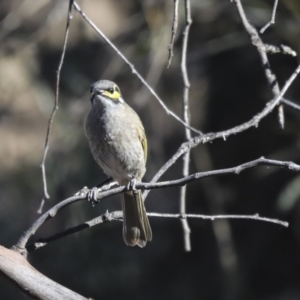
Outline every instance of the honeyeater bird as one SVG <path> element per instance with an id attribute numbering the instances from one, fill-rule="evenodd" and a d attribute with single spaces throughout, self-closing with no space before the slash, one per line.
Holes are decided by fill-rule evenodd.
<path id="1" fill-rule="evenodd" d="M 114 82 L 107 80 L 101 80 L 91 85 L 91 99 L 92 107 L 86 120 L 86 133 L 92 155 L 98 164 L 108 176 L 113 178 L 120 185 L 133 185 L 137 181 L 141 181 L 144 175 L 146 170 L 145 166 L 147 157 L 147 141 L 144 128 L 138 115 L 123 99 L 119 88 Z M 127 245 L 144 247 L 148 241 L 152 240 L 152 233 L 151 229 L 140 190 L 128 191 L 122 194 L 123 226 L 123 239 Z"/>

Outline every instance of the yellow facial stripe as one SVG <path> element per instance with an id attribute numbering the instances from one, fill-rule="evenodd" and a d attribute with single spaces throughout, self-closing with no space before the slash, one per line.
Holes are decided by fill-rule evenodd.
<path id="1" fill-rule="evenodd" d="M 119 99 L 121 95 L 120 94 L 118 91 L 114 90 L 114 92 L 112 93 L 108 91 L 104 91 L 104 92 L 103 94 L 112 99 Z"/>

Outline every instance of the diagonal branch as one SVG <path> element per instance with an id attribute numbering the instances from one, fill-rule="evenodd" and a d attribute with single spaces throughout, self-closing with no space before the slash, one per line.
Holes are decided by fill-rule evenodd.
<path id="1" fill-rule="evenodd" d="M 63 231 L 45 238 L 38 239 L 37 241 L 30 245 L 26 247 L 28 253 L 32 252 L 45 246 L 49 243 L 78 232 L 91 227 L 108 222 L 114 220 L 123 220 L 123 212 L 121 211 L 116 211 L 110 213 L 106 212 L 106 213 L 91 220 L 78 225 L 67 229 Z"/>
<path id="2" fill-rule="evenodd" d="M 67 288 L 45 276 L 28 263 L 28 261 L 18 253 L 12 250 L 0 246 L 0 269 L 1 277 L 4 277 L 8 279 L 27 295 L 26 299 L 33 299 L 48 300 L 52 299 L 71 300 L 88 300 L 92 298 L 87 298 Z M 3 299 L 8 299 L 3 294 L 5 293 L 2 285 L 2 291 Z"/>
<path id="3" fill-rule="evenodd" d="M 193 128 L 187 124 L 179 117 L 173 112 L 170 110 L 168 108 L 163 101 L 157 94 L 154 90 L 136 69 L 135 67 L 124 55 L 108 38 L 87 16 L 81 9 L 79 5 L 74 1 L 74 7 L 76 10 L 91 27 L 100 35 L 123 60 L 130 68 L 133 74 L 135 74 L 142 83 L 158 101 L 168 115 L 170 115 L 186 127 L 195 132 L 195 133 L 202 134 L 201 131 L 197 130 L 198 129 Z"/>
<path id="4" fill-rule="evenodd" d="M 58 211 L 68 206 L 69 205 L 79 201 L 82 200 L 86 199 L 86 195 L 81 194 L 66 199 L 62 201 L 49 210 L 41 216 L 33 223 L 29 229 L 24 232 L 18 241 L 12 248 L 20 253 L 25 256 L 27 255 L 27 252 L 25 248 L 28 241 L 30 237 L 34 235 L 39 228 L 48 220 L 51 218 L 55 217 Z"/>

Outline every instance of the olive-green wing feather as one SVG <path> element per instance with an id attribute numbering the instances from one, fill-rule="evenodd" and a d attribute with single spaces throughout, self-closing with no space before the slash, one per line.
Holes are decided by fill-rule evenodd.
<path id="1" fill-rule="evenodd" d="M 147 157 L 147 150 L 148 152 L 147 140 L 144 128 L 141 126 L 139 126 L 138 129 L 138 133 L 139 139 L 141 142 L 144 153 L 144 157 L 145 163 L 146 165 Z"/>

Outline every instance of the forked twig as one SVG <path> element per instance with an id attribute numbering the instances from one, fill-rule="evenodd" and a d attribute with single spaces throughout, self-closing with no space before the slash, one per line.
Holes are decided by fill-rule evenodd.
<path id="1" fill-rule="evenodd" d="M 275 20 L 278 3 L 278 0 L 274 0 L 274 3 L 272 13 L 271 19 L 262 29 L 261 27 L 260 33 L 263 34 L 268 27 L 274 24 L 275 24 Z"/>
<path id="2" fill-rule="evenodd" d="M 279 84 L 278 84 L 276 76 L 272 70 L 268 58 L 266 48 L 257 31 L 253 25 L 249 21 L 247 18 L 240 0 L 232 0 L 235 4 L 244 27 L 251 38 L 252 44 L 256 47 L 261 59 L 267 81 L 272 92 L 275 98 L 280 92 Z M 284 129 L 284 117 L 283 106 L 279 104 L 278 109 L 278 119 L 280 128 Z"/>

